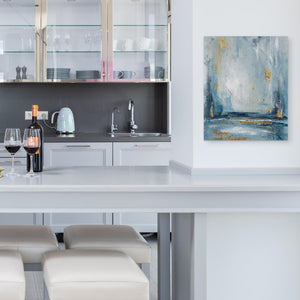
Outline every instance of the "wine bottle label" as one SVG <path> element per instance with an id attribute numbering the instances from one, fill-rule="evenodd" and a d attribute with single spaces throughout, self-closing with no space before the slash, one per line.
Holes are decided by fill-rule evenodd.
<path id="1" fill-rule="evenodd" d="M 28 137 L 27 140 L 27 147 L 38 147 L 39 145 L 39 139 L 36 137 Z"/>

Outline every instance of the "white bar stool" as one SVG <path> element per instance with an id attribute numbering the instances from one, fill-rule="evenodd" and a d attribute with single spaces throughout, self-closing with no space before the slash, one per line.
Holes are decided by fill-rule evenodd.
<path id="1" fill-rule="evenodd" d="M 149 282 L 147 278 L 133 260 L 123 252 L 106 250 L 68 250 L 64 251 L 53 251 L 44 254 L 42 263 L 44 278 L 47 287 L 50 300 L 97 300 L 101 299 L 118 300 L 149 300 Z"/>
<path id="2" fill-rule="evenodd" d="M 7 300 L 25 300 L 25 279 L 23 263 L 20 253 L 16 251 L 10 250 L 0 250 L 0 299 Z"/>
<path id="3" fill-rule="evenodd" d="M 66 249 L 101 249 L 122 251 L 132 258 L 136 263 L 140 265 L 146 275 L 150 279 L 151 248 L 147 242 L 133 227 L 124 225 L 73 225 L 64 229 L 64 240 Z"/>
<path id="4" fill-rule="evenodd" d="M 25 271 L 40 271 L 42 270 L 41 266 L 42 256 L 45 252 L 53 250 L 58 250 L 58 245 L 56 237 L 51 228 L 47 226 L 33 225 L 0 225 L 0 249 L 16 250 L 20 252 L 23 262 Z M 46 298 L 46 289 L 44 289 L 44 298 Z"/>

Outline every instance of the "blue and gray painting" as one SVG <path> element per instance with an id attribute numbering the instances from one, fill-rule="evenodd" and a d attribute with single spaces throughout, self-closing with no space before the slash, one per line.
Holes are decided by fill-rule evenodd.
<path id="1" fill-rule="evenodd" d="M 204 111 L 204 140 L 288 140 L 288 37 L 204 37 L 204 43 L 205 82 L 204 91 L 205 104 Z"/>

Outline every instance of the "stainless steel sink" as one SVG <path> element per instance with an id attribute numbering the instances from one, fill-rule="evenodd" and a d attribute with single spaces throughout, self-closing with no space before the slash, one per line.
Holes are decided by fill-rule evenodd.
<path id="1" fill-rule="evenodd" d="M 166 134 L 158 133 L 137 133 L 133 134 L 129 133 L 113 133 L 115 134 L 110 133 L 108 134 L 112 137 L 133 137 L 131 138 L 138 137 L 159 137 L 164 135 Z"/>

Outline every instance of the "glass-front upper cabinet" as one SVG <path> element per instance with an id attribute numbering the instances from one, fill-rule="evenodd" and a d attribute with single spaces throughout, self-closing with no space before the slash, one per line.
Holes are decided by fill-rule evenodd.
<path id="1" fill-rule="evenodd" d="M 36 18 L 40 17 L 36 13 L 36 5 L 35 0 L 2 0 L 0 3 L 0 82 L 25 81 L 33 81 L 38 80 L 37 74 L 38 64 L 36 53 L 37 42 L 39 39 L 38 35 L 36 38 Z"/>
<path id="2" fill-rule="evenodd" d="M 102 25 L 104 17 L 106 25 L 106 11 L 105 0 L 47 0 L 46 8 L 43 12 L 42 23 L 43 39 L 44 43 L 43 48 L 43 63 L 44 61 L 43 73 L 44 81 L 101 81 L 105 80 L 105 65 L 104 63 L 107 53 L 102 51 L 103 42 L 106 43 L 106 35 L 102 35 L 103 30 Z"/>
<path id="3" fill-rule="evenodd" d="M 112 28 L 108 36 L 108 47 L 109 51 L 108 64 L 108 77 L 109 81 L 169 81 L 169 27 L 168 20 L 169 4 L 168 0 L 109 0 L 108 9 L 108 26 Z"/>

